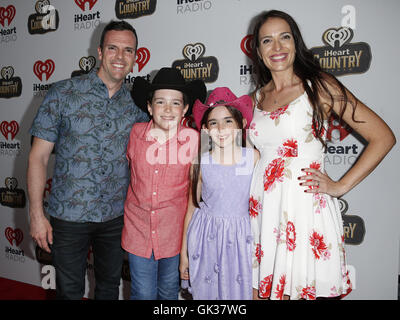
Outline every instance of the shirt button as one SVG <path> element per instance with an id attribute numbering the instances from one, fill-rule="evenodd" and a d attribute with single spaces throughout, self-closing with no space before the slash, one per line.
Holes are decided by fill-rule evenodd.
<path id="1" fill-rule="evenodd" d="M 151 211 L 151 215 L 152 213 L 154 216 L 155 212 L 156 211 Z"/>
<path id="2" fill-rule="evenodd" d="M 152 234 L 155 234 L 155 231 L 153 229 Z"/>
<path id="3" fill-rule="evenodd" d="M 156 192 L 153 192 L 153 195 L 156 195 Z"/>
<path id="4" fill-rule="evenodd" d="M 158 170 L 153 171 L 157 174 L 158 172 Z"/>

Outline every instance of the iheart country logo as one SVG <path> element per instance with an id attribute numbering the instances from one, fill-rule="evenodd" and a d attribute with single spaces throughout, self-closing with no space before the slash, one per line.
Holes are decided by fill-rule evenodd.
<path id="1" fill-rule="evenodd" d="M 40 81 L 42 81 L 43 73 L 46 77 L 46 81 L 48 81 L 48 80 L 54 71 L 55 67 L 55 64 L 53 60 L 49 59 L 48 59 L 44 62 L 43 62 L 39 60 L 34 63 L 33 70 L 34 74 L 37 76 Z"/>
<path id="2" fill-rule="evenodd" d="M 341 47 L 352 39 L 354 34 L 352 29 L 344 27 L 340 27 L 342 28 L 331 28 L 325 31 L 322 38 L 323 42 L 333 48 L 335 48 L 336 43 L 338 43 L 338 46 Z"/>
<path id="3" fill-rule="evenodd" d="M 82 71 L 88 72 L 91 70 L 92 70 L 96 63 L 96 61 L 95 57 L 91 56 L 87 56 L 89 57 L 82 57 L 79 62 L 79 66 Z"/>
<path id="4" fill-rule="evenodd" d="M 16 190 L 17 186 L 18 186 L 18 182 L 16 178 L 12 177 L 7 177 L 5 180 L 5 185 L 9 191 L 13 191 Z"/>
<path id="5" fill-rule="evenodd" d="M 252 58 L 252 53 L 251 55 L 252 49 L 252 41 L 253 35 L 246 35 L 242 40 L 240 44 L 240 47 L 243 53 L 249 57 L 251 60 Z"/>
<path id="6" fill-rule="evenodd" d="M 6 80 L 10 80 L 13 76 L 14 74 L 14 70 L 12 66 L 6 66 L 8 67 L 3 67 L 1 70 L 1 74 L 2 78 Z"/>
<path id="7" fill-rule="evenodd" d="M 16 13 L 16 10 L 14 6 L 12 5 L 10 5 L 6 7 L 0 7 L 0 23 L 4 28 L 5 26 L 5 22 L 7 19 L 7 26 L 9 26 L 14 18 Z"/>
<path id="8" fill-rule="evenodd" d="M 12 246 L 15 239 L 16 246 L 19 246 L 23 239 L 23 232 L 19 229 L 18 228 L 16 229 L 15 230 L 10 227 L 7 227 L 5 230 L 5 234 L 6 238 L 10 243 Z"/>
<path id="9" fill-rule="evenodd" d="M 194 44 L 189 44 L 184 47 L 183 51 L 183 55 L 189 60 L 193 62 L 195 61 L 202 56 L 205 52 L 205 46 L 201 43 L 198 43 Z"/>
<path id="10" fill-rule="evenodd" d="M 143 47 L 142 47 L 138 49 L 137 50 L 137 57 L 136 62 L 138 66 L 138 72 L 140 72 L 145 65 L 146 65 L 150 58 L 150 52 L 147 48 Z"/>
<path id="11" fill-rule="evenodd" d="M 4 121 L 0 123 L 0 131 L 7 140 L 8 140 L 8 137 L 10 133 L 11 135 L 11 140 L 13 140 L 18 132 L 19 131 L 19 127 L 18 123 L 14 120 L 10 122 Z"/>
<path id="12" fill-rule="evenodd" d="M 74 0 L 76 4 L 80 7 L 82 11 L 85 11 L 85 4 L 88 3 L 89 3 L 89 10 L 91 10 L 97 1 L 98 0 Z"/>

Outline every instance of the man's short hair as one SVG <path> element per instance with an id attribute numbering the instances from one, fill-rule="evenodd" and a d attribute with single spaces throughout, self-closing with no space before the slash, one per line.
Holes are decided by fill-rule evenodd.
<path id="1" fill-rule="evenodd" d="M 113 30 L 118 31 L 122 31 L 126 30 L 130 31 L 134 34 L 136 41 L 135 52 L 138 44 L 138 40 L 137 36 L 136 31 L 130 24 L 125 21 L 121 20 L 122 21 L 113 21 L 113 20 L 105 26 L 101 35 L 100 43 L 99 47 L 103 50 L 104 39 L 107 32 Z"/>

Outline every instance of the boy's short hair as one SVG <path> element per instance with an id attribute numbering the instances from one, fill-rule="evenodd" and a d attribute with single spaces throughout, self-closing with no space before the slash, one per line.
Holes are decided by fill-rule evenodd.
<path id="1" fill-rule="evenodd" d="M 118 21 L 113 21 L 113 20 L 107 24 L 103 30 L 101 36 L 99 48 L 100 47 L 102 51 L 104 42 L 105 34 L 109 31 L 115 30 L 116 31 L 123 31 L 127 30 L 132 32 L 133 33 L 136 40 L 135 53 L 138 45 L 138 40 L 136 30 L 130 24 L 125 21 L 122 20 Z"/>

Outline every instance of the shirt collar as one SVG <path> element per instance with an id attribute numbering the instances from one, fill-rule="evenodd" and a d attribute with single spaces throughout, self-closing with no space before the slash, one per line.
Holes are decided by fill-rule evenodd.
<path id="1" fill-rule="evenodd" d="M 98 73 L 99 68 L 93 68 L 87 75 L 89 79 L 93 85 L 99 85 L 105 88 L 107 88 L 103 81 L 100 79 L 97 73 Z M 127 92 L 128 94 L 128 89 L 125 83 L 123 82 L 120 89 L 115 93 L 113 97 L 118 97 L 119 94 L 123 94 L 124 96 Z"/>

